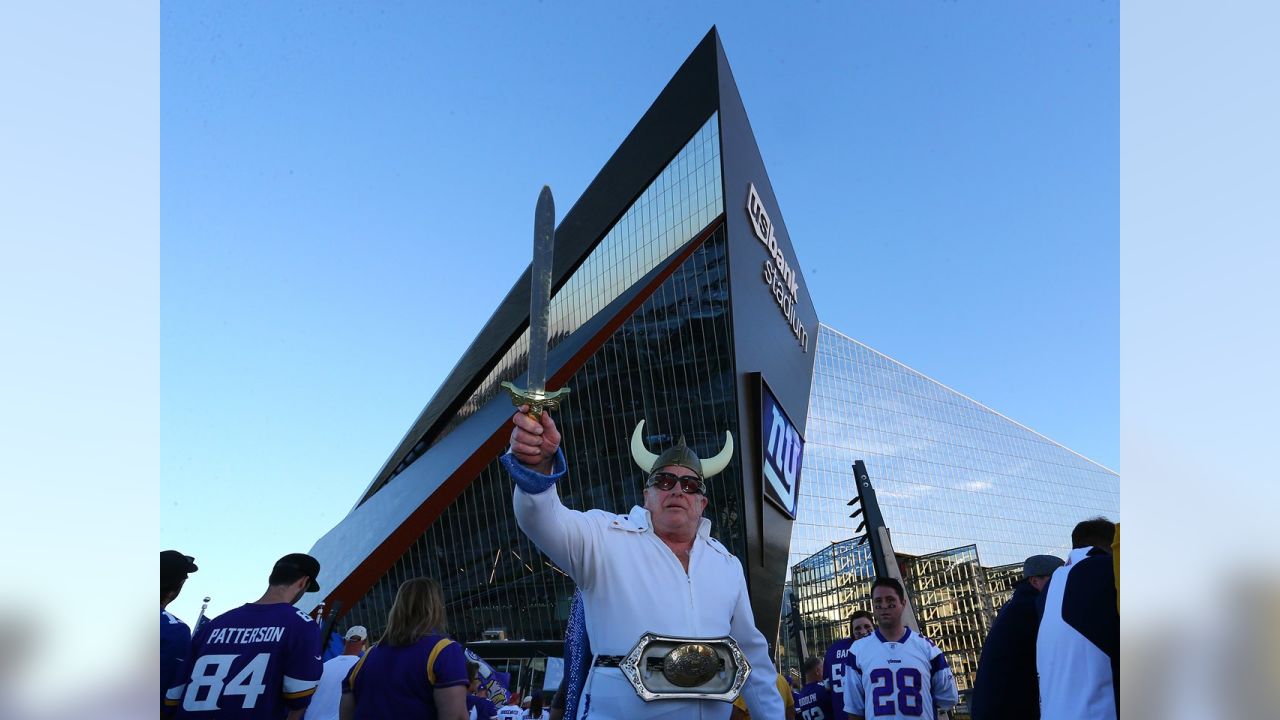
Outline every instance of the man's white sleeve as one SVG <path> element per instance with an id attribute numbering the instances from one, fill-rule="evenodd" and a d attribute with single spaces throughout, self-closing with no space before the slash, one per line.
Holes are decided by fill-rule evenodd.
<path id="1" fill-rule="evenodd" d="M 844 711 L 849 714 L 865 717 L 865 696 L 863 686 L 862 670 L 856 657 L 851 651 L 845 662 L 844 689 Z"/>
<path id="2" fill-rule="evenodd" d="M 784 705 L 777 686 L 777 672 L 769 656 L 767 642 L 755 623 L 740 562 L 734 559 L 734 565 L 738 573 L 739 591 L 730 626 L 730 634 L 739 645 L 751 666 L 751 672 L 741 693 L 753 718 L 782 718 L 784 714 Z"/>
<path id="3" fill-rule="evenodd" d="M 948 710 L 956 705 L 958 698 L 958 690 L 954 675 L 942 651 L 934 646 L 930 665 L 931 673 L 931 693 L 935 706 L 942 710 Z"/>
<path id="4" fill-rule="evenodd" d="M 513 502 L 517 524 L 536 546 L 571 577 L 580 588 L 589 589 L 593 586 L 592 562 L 595 545 L 600 540 L 594 537 L 596 525 L 587 514 L 566 508 L 560 500 L 554 483 L 544 490 L 536 493 L 527 492 L 519 485 L 515 487 Z"/>

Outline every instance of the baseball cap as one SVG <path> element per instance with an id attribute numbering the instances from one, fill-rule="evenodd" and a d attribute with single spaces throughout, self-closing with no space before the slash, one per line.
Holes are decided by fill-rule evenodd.
<path id="1" fill-rule="evenodd" d="M 367 639 L 368 635 L 367 629 L 363 626 L 358 625 L 350 627 L 344 637 L 345 640 L 362 639 L 360 640 Z"/>
<path id="2" fill-rule="evenodd" d="M 1024 577 L 1031 577 L 1051 575 L 1057 568 L 1061 567 L 1065 564 L 1063 560 L 1053 555 L 1036 555 L 1025 559 L 1023 571 Z"/>
<path id="3" fill-rule="evenodd" d="M 198 571 L 197 567 L 192 556 L 187 556 L 175 550 L 167 550 L 160 553 L 160 568 L 162 581 L 169 580 L 184 580 L 189 574 Z"/>
<path id="4" fill-rule="evenodd" d="M 317 592 L 320 588 L 317 577 L 320 571 L 320 564 L 318 560 L 308 554 L 300 553 L 291 553 L 278 560 L 275 565 L 276 568 L 289 567 L 297 570 L 309 578 L 307 592 Z"/>

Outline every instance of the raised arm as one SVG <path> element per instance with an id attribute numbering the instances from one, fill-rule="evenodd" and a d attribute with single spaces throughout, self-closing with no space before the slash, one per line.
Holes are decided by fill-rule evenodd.
<path id="1" fill-rule="evenodd" d="M 513 501 L 516 520 L 521 529 L 540 550 L 570 575 L 581 588 L 591 588 L 595 579 L 591 566 L 594 525 L 591 519 L 584 513 L 566 508 L 560 500 L 555 485 L 567 472 L 566 460 L 559 448 L 560 435 L 549 412 L 543 412 L 539 423 L 526 414 L 527 408 L 523 407 L 514 415 L 510 449 L 500 460 L 516 484 Z"/>

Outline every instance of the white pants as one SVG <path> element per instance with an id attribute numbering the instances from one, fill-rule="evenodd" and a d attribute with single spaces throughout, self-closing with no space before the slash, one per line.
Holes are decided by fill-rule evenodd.
<path id="1" fill-rule="evenodd" d="M 619 668 L 603 668 L 593 667 L 588 676 L 578 708 L 578 720 L 727 720 L 730 716 L 733 704 L 726 702 L 699 700 L 659 700 L 646 702 L 637 695 L 634 688 Z"/>

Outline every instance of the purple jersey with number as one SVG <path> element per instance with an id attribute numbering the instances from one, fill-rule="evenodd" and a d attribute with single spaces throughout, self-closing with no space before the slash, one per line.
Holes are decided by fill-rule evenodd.
<path id="1" fill-rule="evenodd" d="M 438 719 L 434 698 L 434 689 L 457 686 L 466 687 L 469 683 L 463 647 L 459 643 L 438 635 L 429 635 L 408 646 L 374 645 L 352 669 L 343 684 L 343 693 L 353 693 L 355 701 L 355 720 L 393 720 L 412 717 L 422 720 Z"/>
<path id="2" fill-rule="evenodd" d="M 175 684 L 183 682 L 190 670 L 189 659 L 191 648 L 191 633 L 188 626 L 170 613 L 162 610 L 160 621 L 160 664 L 161 676 L 160 691 L 163 700 L 168 689 Z M 176 705 L 176 702 L 166 702 L 167 705 Z"/>
<path id="3" fill-rule="evenodd" d="M 824 681 L 816 681 L 805 686 L 799 691 L 796 703 L 796 716 L 802 720 L 844 720 L 844 714 L 837 716 L 833 715 L 831 710 L 832 694 L 825 686 Z"/>
<path id="4" fill-rule="evenodd" d="M 289 710 L 307 708 L 322 672 L 320 635 L 318 627 L 310 617 L 289 603 L 243 605 L 203 624 L 192 641 L 192 658 L 189 672 L 183 683 L 170 688 L 165 700 L 179 705 L 178 718 L 211 718 L 238 720 L 278 720 L 287 716 Z"/>
<path id="5" fill-rule="evenodd" d="M 844 709 L 844 685 L 847 677 L 850 648 L 854 641 L 853 637 L 835 641 L 829 647 L 824 657 L 823 684 L 829 691 L 828 718 L 843 720 L 846 716 Z"/>

